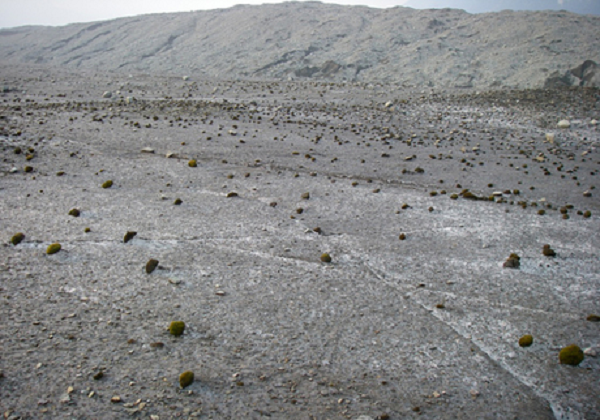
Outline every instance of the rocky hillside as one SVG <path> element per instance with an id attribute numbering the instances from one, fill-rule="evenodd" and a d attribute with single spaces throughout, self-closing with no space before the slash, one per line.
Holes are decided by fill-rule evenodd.
<path id="1" fill-rule="evenodd" d="M 385 9 L 333 5 L 314 2 L 292 3 L 256 6 L 237 6 L 229 9 L 139 16 L 93 23 L 73 24 L 62 27 L 23 27 L 0 30 L 0 60 L 4 63 L 25 63 L 126 72 L 164 73 L 227 79 L 314 79 L 338 81 L 380 81 L 439 88 L 537 87 L 563 85 L 600 86 L 600 72 L 595 64 L 600 62 L 600 17 L 553 11 L 539 12 L 503 12 L 472 15 L 463 11 L 450 9 L 422 10 L 400 7 Z"/>

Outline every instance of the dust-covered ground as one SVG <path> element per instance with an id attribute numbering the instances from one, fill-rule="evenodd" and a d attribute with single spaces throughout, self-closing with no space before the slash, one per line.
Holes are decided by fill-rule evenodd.
<path id="1" fill-rule="evenodd" d="M 295 82 L 234 82 L 141 75 L 112 75 L 2 66 L 0 70 L 0 224 L 3 237 L 0 249 L 0 407 L 6 419 L 212 418 L 277 419 L 537 418 L 600 419 L 600 324 L 589 315 L 600 315 L 600 210 L 597 185 L 600 106 L 598 90 L 516 91 L 391 91 L 384 85 Z M 569 344 L 576 344 L 587 354 L 579 366 L 559 364 L 559 350 Z M 185 321 L 185 333 L 177 338 L 168 332 L 171 321 Z M 182 390 L 178 375 L 193 370 L 195 381 Z M 511 252 L 520 255 L 520 268 L 502 268 Z M 519 337 L 533 335 L 531 347 L 519 347 Z M 145 263 L 156 258 L 159 267 L 148 275 Z M 60 242 L 61 251 L 48 256 L 47 246 Z M 553 258 L 542 254 L 546 243 L 557 253 Z M 20 231 L 25 237 L 17 246 L 10 241 Z M 562 119 L 570 120 L 570 128 L 557 128 Z M 323 252 L 331 255 L 331 263 L 321 262 Z M 138 233 L 125 244 L 127 231 Z"/>

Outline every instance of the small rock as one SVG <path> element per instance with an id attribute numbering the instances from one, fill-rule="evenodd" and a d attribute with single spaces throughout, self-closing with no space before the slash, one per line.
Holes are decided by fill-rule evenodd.
<path id="1" fill-rule="evenodd" d="M 310 193 L 308 192 L 306 192 L 302 194 L 301 197 L 301 198 L 306 200 L 310 199 Z"/>
<path id="2" fill-rule="evenodd" d="M 121 397 L 119 396 L 113 396 L 111 399 L 111 403 L 118 403 L 122 402 Z"/>
<path id="3" fill-rule="evenodd" d="M 181 282 L 181 280 L 179 279 L 170 278 L 168 279 L 169 283 L 170 283 L 174 285 L 179 285 Z"/>
<path id="4" fill-rule="evenodd" d="M 149 147 L 145 147 L 141 149 L 141 153 L 147 153 L 151 154 L 155 153 L 155 150 L 153 148 Z"/>
<path id="5" fill-rule="evenodd" d="M 570 128 L 571 124 L 569 120 L 562 120 L 558 122 L 557 127 L 563 129 Z"/>
<path id="6" fill-rule="evenodd" d="M 164 347 L 164 343 L 160 342 L 154 342 L 150 344 L 150 347 L 153 348 L 162 348 Z"/>
<path id="7" fill-rule="evenodd" d="M 67 404 L 71 402 L 70 394 L 66 393 L 60 396 L 59 401 L 61 404 Z"/>
<path id="8" fill-rule="evenodd" d="M 179 157 L 177 153 L 171 152 L 167 152 L 165 156 L 167 157 L 165 158 L 177 158 Z"/>
<path id="9" fill-rule="evenodd" d="M 583 195 L 583 196 L 588 198 L 592 196 L 592 193 L 588 190 L 584 192 Z"/>
<path id="10" fill-rule="evenodd" d="M 555 134 L 553 133 L 546 133 L 545 137 L 547 142 L 554 144 Z"/>
<path id="11" fill-rule="evenodd" d="M 512 268 L 516 269 L 520 267 L 520 258 L 517 254 L 513 253 L 512 253 L 502 266 L 505 268 Z"/>
<path id="12" fill-rule="evenodd" d="M 217 291 L 215 294 L 218 296 L 225 296 L 226 294 L 226 292 L 222 291 Z"/>
<path id="13" fill-rule="evenodd" d="M 584 355 L 586 356 L 593 357 L 597 357 L 597 353 L 595 349 L 591 347 L 584 349 Z"/>
<path id="14" fill-rule="evenodd" d="M 112 92 L 110 91 L 105 91 L 102 96 L 103 98 L 107 99 L 112 98 Z"/>

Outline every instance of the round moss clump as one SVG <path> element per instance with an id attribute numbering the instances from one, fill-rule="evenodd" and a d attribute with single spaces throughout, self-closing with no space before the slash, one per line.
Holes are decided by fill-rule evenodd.
<path id="1" fill-rule="evenodd" d="M 123 238 L 124 243 L 126 243 L 133 239 L 137 234 L 137 232 L 133 231 L 128 231 L 124 236 L 124 240 Z"/>
<path id="2" fill-rule="evenodd" d="M 590 314 L 586 319 L 590 322 L 600 322 L 600 316 L 594 314 Z"/>
<path id="3" fill-rule="evenodd" d="M 108 180 L 106 181 L 102 184 L 102 188 L 107 189 L 112 187 L 113 183 L 113 181 L 112 180 Z"/>
<path id="4" fill-rule="evenodd" d="M 68 214 L 71 216 L 75 217 L 79 217 L 80 215 L 80 210 L 74 208 L 70 210 Z"/>
<path id="5" fill-rule="evenodd" d="M 194 159 L 193 159 L 189 161 L 188 164 L 189 167 L 197 167 L 197 161 Z"/>
<path id="6" fill-rule="evenodd" d="M 515 253 L 511 253 L 510 255 L 503 265 L 503 267 L 508 268 L 514 268 L 516 269 L 520 267 L 520 257 Z"/>
<path id="7" fill-rule="evenodd" d="M 183 201 L 179 198 L 175 199 L 175 200 L 173 204 L 176 205 L 181 205 Z"/>
<path id="8" fill-rule="evenodd" d="M 151 273 L 155 270 L 159 263 L 159 261 L 155 259 L 151 259 L 147 262 L 146 267 L 146 273 L 150 274 Z"/>
<path id="9" fill-rule="evenodd" d="M 182 389 L 185 388 L 193 383 L 194 379 L 194 373 L 190 371 L 185 371 L 187 372 L 182 373 L 179 378 L 179 382 Z"/>
<path id="10" fill-rule="evenodd" d="M 527 347 L 531 346 L 533 342 L 533 336 L 528 334 L 521 337 L 518 342 L 520 347 Z"/>
<path id="11" fill-rule="evenodd" d="M 33 171 L 33 167 L 29 166 L 25 166 L 24 168 L 24 172 L 27 172 L 28 173 Z"/>
<path id="12" fill-rule="evenodd" d="M 19 232 L 14 235 L 13 235 L 11 239 L 11 243 L 16 246 L 24 240 L 25 236 L 22 232 Z"/>
<path id="13" fill-rule="evenodd" d="M 399 240 L 404 241 L 406 239 L 406 235 L 403 233 L 399 235 Z"/>
<path id="14" fill-rule="evenodd" d="M 47 247 L 47 249 L 46 253 L 49 255 L 51 255 L 57 253 L 61 250 L 61 245 L 58 243 L 53 243 Z"/>
<path id="15" fill-rule="evenodd" d="M 331 263 L 332 259 L 330 255 L 327 253 L 323 253 L 320 258 L 321 261 L 325 263 Z"/>
<path id="16" fill-rule="evenodd" d="M 174 321 L 170 323 L 169 329 L 170 333 L 175 336 L 180 336 L 183 334 L 185 327 L 185 323 L 182 321 Z"/>
<path id="17" fill-rule="evenodd" d="M 560 364 L 565 364 L 575 366 L 579 365 L 584 359 L 584 354 L 580 347 L 574 344 L 569 345 L 560 350 L 559 356 Z"/>
<path id="18" fill-rule="evenodd" d="M 590 218 L 591 216 L 591 211 L 587 210 L 589 211 L 585 211 L 583 214 L 583 217 L 586 218 Z"/>
<path id="19" fill-rule="evenodd" d="M 549 257 L 554 257 L 556 256 L 556 252 L 551 248 L 549 244 L 547 244 L 543 246 L 543 255 Z"/>

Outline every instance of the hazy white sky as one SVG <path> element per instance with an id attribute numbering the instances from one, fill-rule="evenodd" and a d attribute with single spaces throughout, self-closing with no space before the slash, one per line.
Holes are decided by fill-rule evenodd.
<path id="1" fill-rule="evenodd" d="M 227 8 L 237 4 L 280 3 L 284 0 L 117 0 L 0 0 L 0 28 L 28 25 L 49 25 L 56 26 L 70 23 L 106 20 L 121 17 L 152 13 L 174 12 L 206 9 Z M 453 7 L 462 8 L 473 13 L 504 8 L 520 9 L 527 8 L 533 10 L 548 8 L 565 8 L 580 13 L 589 13 L 600 14 L 600 0 L 324 0 L 324 2 L 351 5 L 363 5 L 382 8 L 404 5 L 417 8 L 430 7 Z"/>

